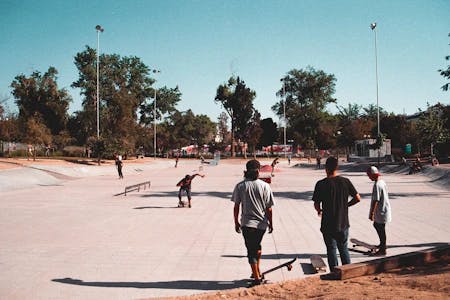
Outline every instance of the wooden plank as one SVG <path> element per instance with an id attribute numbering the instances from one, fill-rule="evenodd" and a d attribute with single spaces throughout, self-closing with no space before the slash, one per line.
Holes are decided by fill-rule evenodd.
<path id="1" fill-rule="evenodd" d="M 398 255 L 385 257 L 364 262 L 340 266 L 335 268 L 339 279 L 343 280 L 346 279 L 361 276 L 379 273 L 401 267 L 422 265 L 439 261 L 440 260 L 450 260 L 450 244 L 427 249 Z"/>

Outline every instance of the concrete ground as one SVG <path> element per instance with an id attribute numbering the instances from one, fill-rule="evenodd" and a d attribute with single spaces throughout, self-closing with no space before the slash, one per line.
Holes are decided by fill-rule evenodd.
<path id="1" fill-rule="evenodd" d="M 114 166 L 84 166 L 78 168 L 40 165 L 35 169 L 22 167 L 0 171 L 0 299 L 136 299 L 167 296 L 186 295 L 245 286 L 250 271 L 242 236 L 234 232 L 231 197 L 234 185 L 242 179 L 245 160 L 222 160 L 218 166 L 200 166 L 199 161 L 181 159 L 177 169 L 172 160 L 157 160 L 138 165 L 125 162 L 124 169 L 125 180 L 118 180 Z M 282 160 L 271 185 L 276 199 L 274 210 L 274 233 L 265 235 L 263 242 L 262 271 L 295 257 L 299 258 L 291 272 L 284 269 L 269 273 L 266 278 L 273 282 L 310 276 L 309 255 L 326 253 L 319 229 L 321 219 L 316 215 L 311 198 L 315 182 L 324 177 L 325 171 L 312 168 L 288 166 L 287 161 Z M 417 175 L 385 174 L 384 178 L 388 185 L 393 212 L 393 221 L 387 226 L 388 244 L 388 256 L 427 248 L 449 242 L 450 208 L 450 191 L 448 186 L 432 185 L 428 177 Z M 350 208 L 350 236 L 374 244 L 378 243 L 376 232 L 368 218 L 369 203 L 372 184 L 363 172 L 344 172 L 343 176 L 350 178 L 363 198 L 362 203 Z M 207 177 L 193 180 L 193 208 L 177 208 L 177 189 L 174 185 L 185 175 L 199 171 Z M 151 180 L 151 189 L 123 195 L 124 186 Z M 353 262 L 371 259 L 363 254 L 351 252 Z"/>

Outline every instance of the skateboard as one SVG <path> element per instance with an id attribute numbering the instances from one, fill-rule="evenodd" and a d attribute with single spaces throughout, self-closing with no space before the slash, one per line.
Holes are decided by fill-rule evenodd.
<path id="1" fill-rule="evenodd" d="M 368 250 L 363 253 L 370 254 L 374 253 L 377 249 L 377 247 L 373 245 L 369 244 L 354 238 L 352 238 L 351 237 L 350 242 L 353 243 L 353 248 L 358 247 L 363 247 L 367 249 Z"/>
<path id="2" fill-rule="evenodd" d="M 288 271 L 291 271 L 293 267 L 292 264 L 298 259 L 296 258 L 295 258 L 291 260 L 287 262 L 286 262 L 268 270 L 261 273 L 261 276 L 264 280 L 265 275 L 274 271 L 280 269 L 284 267 L 286 267 Z"/>
<path id="3" fill-rule="evenodd" d="M 310 258 L 311 263 L 313 267 L 316 272 L 326 272 L 326 265 L 323 259 L 320 255 L 311 255 Z"/>

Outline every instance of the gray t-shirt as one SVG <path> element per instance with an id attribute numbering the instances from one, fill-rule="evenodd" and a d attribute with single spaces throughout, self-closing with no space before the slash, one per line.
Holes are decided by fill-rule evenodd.
<path id="1" fill-rule="evenodd" d="M 274 204 L 273 194 L 269 185 L 269 184 L 259 179 L 255 180 L 245 180 L 237 184 L 233 192 L 231 200 L 232 201 L 237 204 L 241 204 L 242 209 L 241 214 L 241 226 L 266 230 L 268 224 L 268 220 L 266 214 L 266 209 L 272 207 Z"/>
<path id="2" fill-rule="evenodd" d="M 371 202 L 371 206 L 372 208 L 376 201 L 378 204 L 376 211 L 374 213 L 374 222 L 379 223 L 386 223 L 391 221 L 391 209 L 388 192 L 386 183 L 380 179 L 375 181 L 373 186 Z"/>

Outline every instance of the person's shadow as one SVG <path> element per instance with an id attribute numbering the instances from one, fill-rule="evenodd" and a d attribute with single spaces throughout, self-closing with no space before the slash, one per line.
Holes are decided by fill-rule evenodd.
<path id="1" fill-rule="evenodd" d="M 160 281 L 156 282 L 119 282 L 97 281 L 84 281 L 80 279 L 66 278 L 62 278 L 60 279 L 52 279 L 53 282 L 75 285 L 99 287 L 118 288 L 127 288 L 150 289 L 173 289 L 196 290 L 204 290 L 204 291 L 232 289 L 247 286 L 247 280 L 223 281 L 213 281 L 191 280 Z"/>

